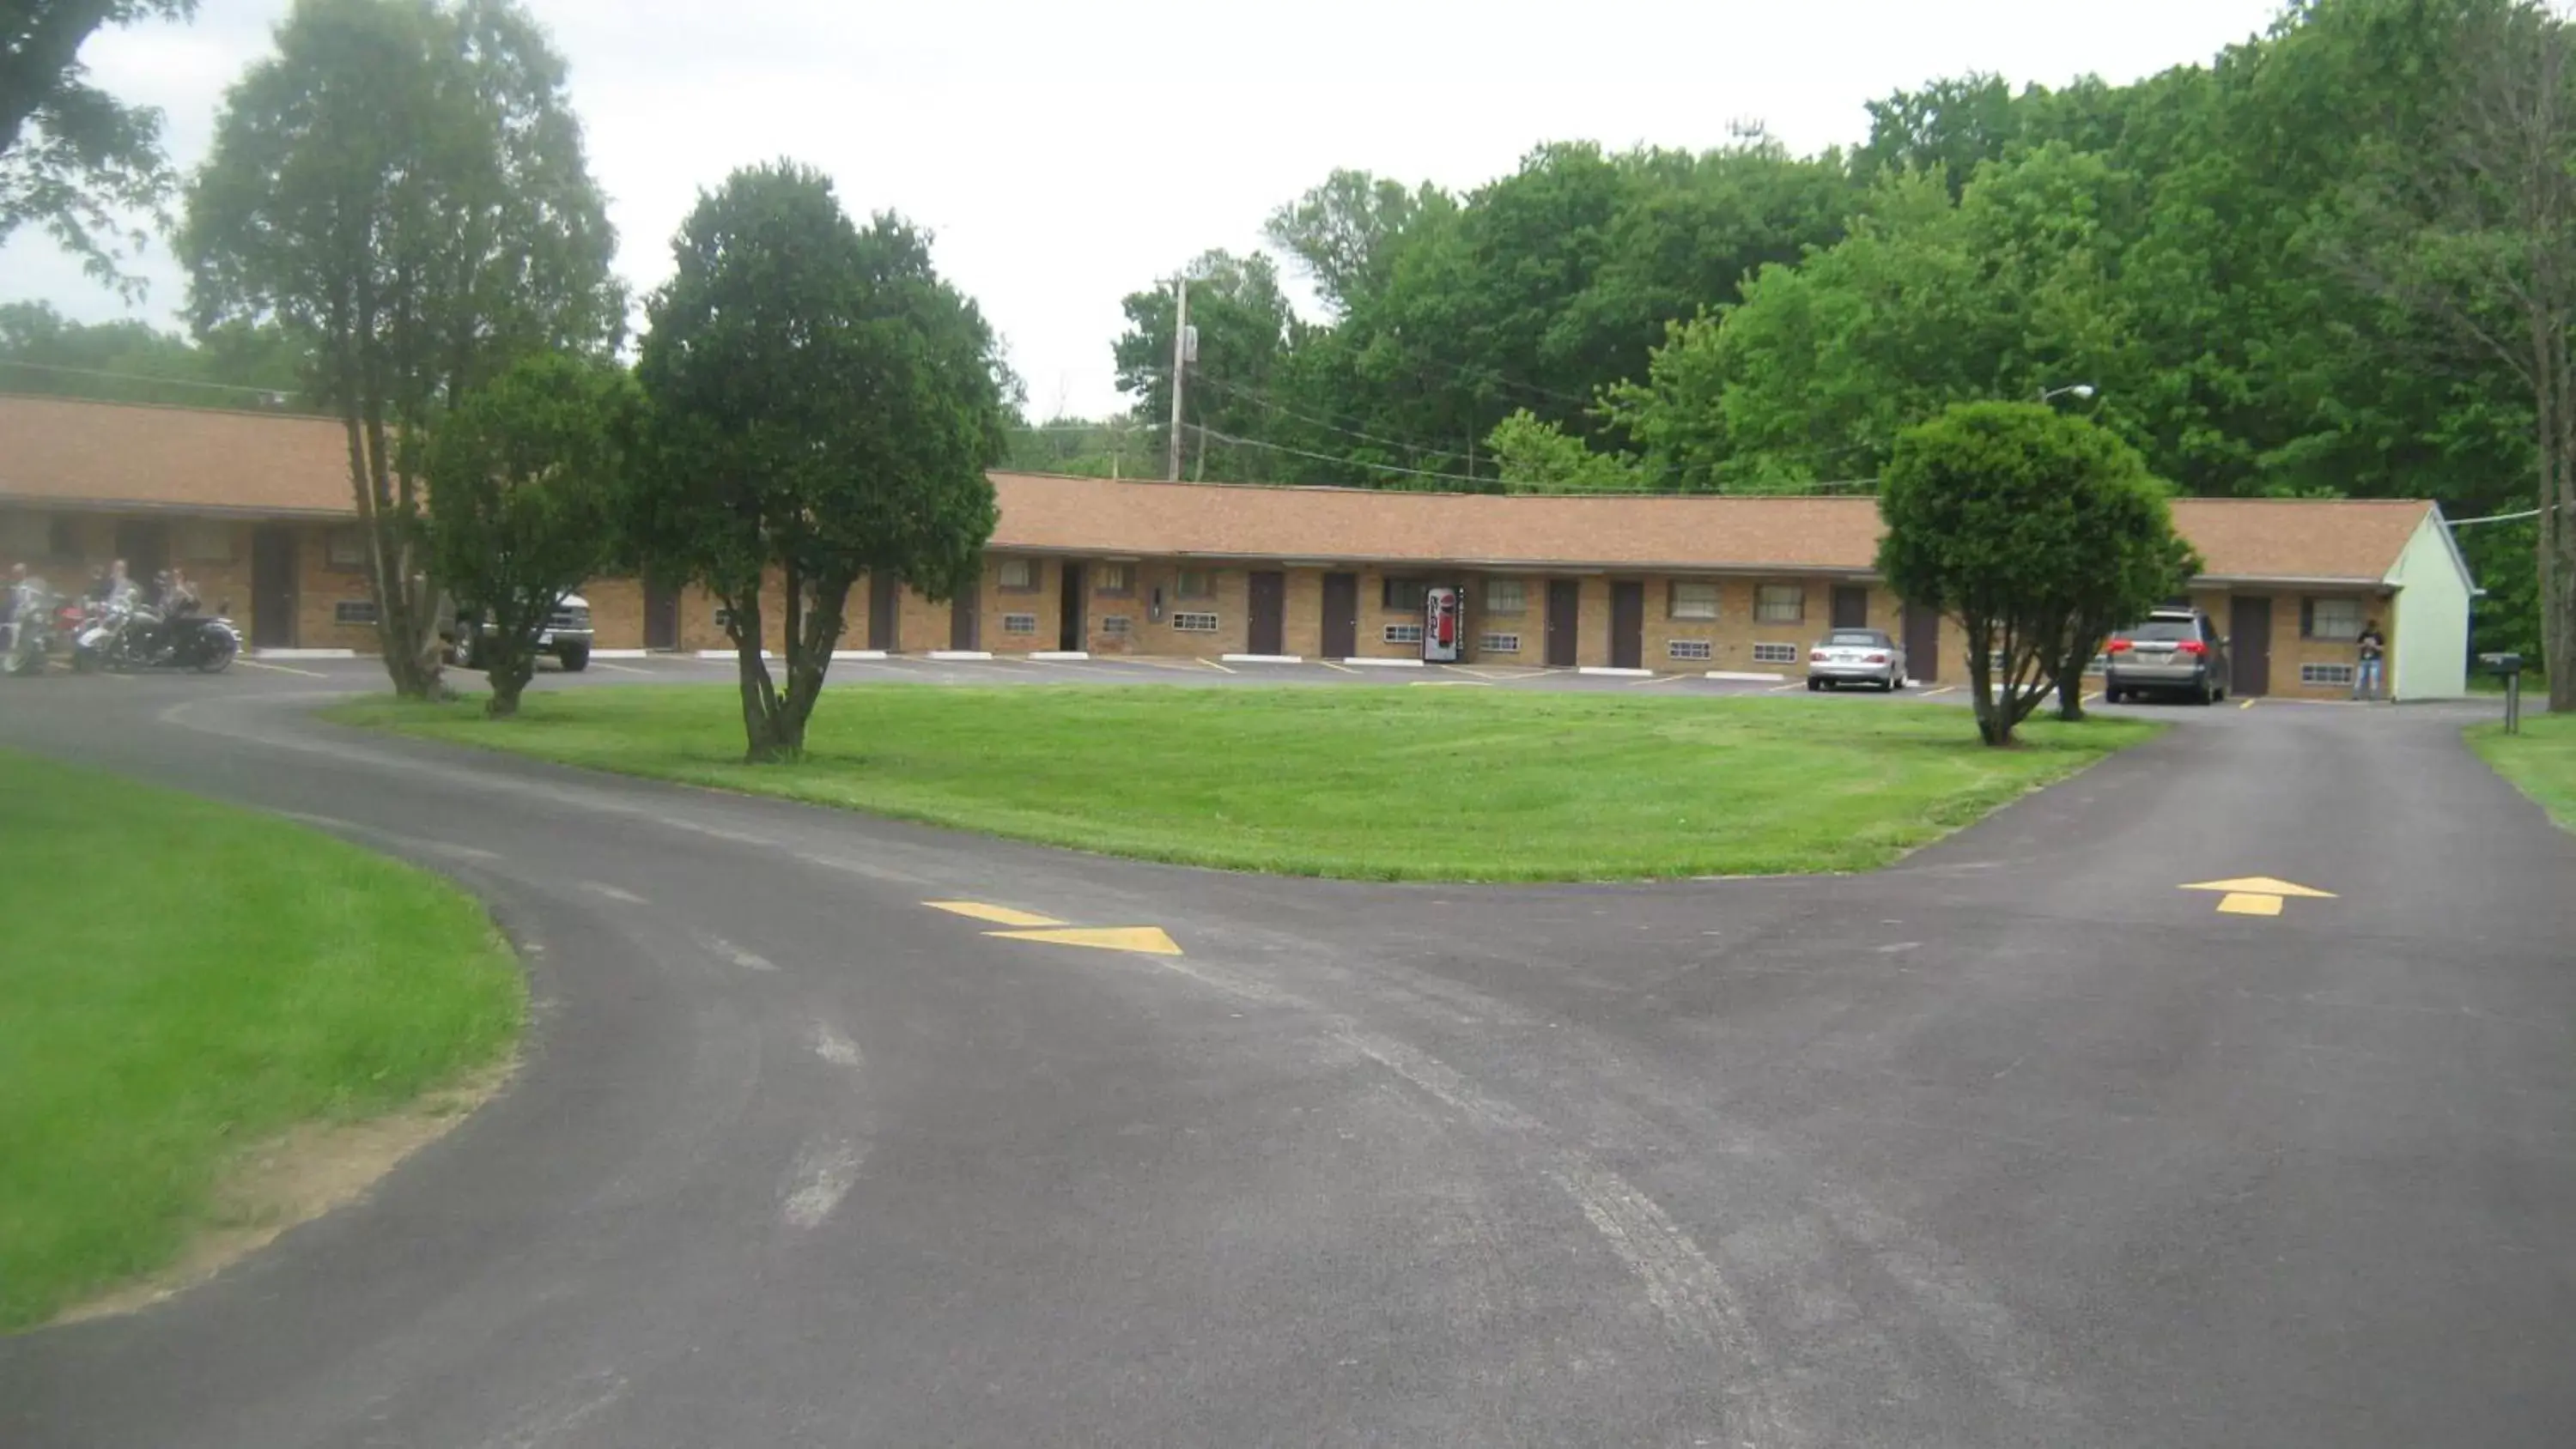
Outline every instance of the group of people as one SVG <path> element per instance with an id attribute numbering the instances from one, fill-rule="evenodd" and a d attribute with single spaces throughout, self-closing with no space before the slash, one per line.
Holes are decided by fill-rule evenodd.
<path id="1" fill-rule="evenodd" d="M 201 604 L 194 587 L 177 566 L 155 573 L 148 599 L 142 586 L 130 577 L 126 560 L 119 558 L 105 568 L 93 568 L 80 600 L 110 608 L 130 608 L 147 603 L 167 618 L 194 612 Z M 29 599 L 41 597 L 47 592 L 43 579 L 31 575 L 25 563 L 12 564 L 7 598 L 0 601 L 0 621 L 7 621 Z"/>
<path id="2" fill-rule="evenodd" d="M 93 568 L 79 601 L 109 610 L 121 611 L 147 605 L 167 624 L 193 614 L 200 608 L 200 600 L 193 585 L 178 567 L 156 572 L 148 597 L 143 587 L 130 577 L 126 560 L 117 559 L 104 569 Z M 51 595 L 43 579 L 32 574 L 24 562 L 11 565 L 8 590 L 0 598 L 0 625 L 52 606 Z"/>

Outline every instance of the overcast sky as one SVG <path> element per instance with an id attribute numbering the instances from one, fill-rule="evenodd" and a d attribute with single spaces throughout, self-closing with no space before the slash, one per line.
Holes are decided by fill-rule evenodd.
<path id="1" fill-rule="evenodd" d="M 1730 0 L 1605 0 L 1587 4 L 1326 0 L 1266 6 L 983 0 L 529 0 L 571 63 L 570 89 L 621 238 L 619 268 L 641 293 L 668 275 L 668 240 L 699 191 L 739 164 L 785 155 L 825 168 L 854 214 L 892 208 L 935 230 L 938 265 L 985 308 L 1029 386 L 1031 412 L 1096 414 L 1120 406 L 1109 357 L 1123 297 L 1207 248 L 1252 249 L 1267 213 L 1342 165 L 1462 189 L 1509 171 L 1536 142 L 1572 139 L 1702 148 L 1725 144 L 1731 121 L 1757 120 L 1801 152 L 1862 139 L 1865 101 L 1933 77 L 1980 69 L 2053 85 L 2088 72 L 2119 82 L 2209 56 L 2267 25 L 2277 0 L 1811 0 L 1795 5 Z M 223 89 L 268 46 L 288 0 L 204 0 L 194 25 L 146 25 L 94 37 L 82 57 L 111 92 L 165 109 L 171 155 L 184 168 L 202 159 Z M 32 228 L 0 250 L 0 298 L 39 297 L 86 321 L 128 311 Z M 137 314 L 171 323 L 185 288 L 159 244 L 141 266 L 153 288 Z"/>

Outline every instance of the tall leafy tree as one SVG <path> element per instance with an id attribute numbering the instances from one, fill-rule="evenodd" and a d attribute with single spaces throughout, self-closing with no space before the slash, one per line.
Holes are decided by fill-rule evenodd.
<path id="1" fill-rule="evenodd" d="M 528 355 L 441 417 L 427 447 L 427 537 L 431 561 L 456 610 L 459 648 L 486 673 L 491 689 L 486 712 L 495 718 L 514 715 L 534 671 L 537 638 L 562 598 L 611 563 L 621 481 L 630 470 L 637 397 L 631 376 L 613 364 L 558 352 Z"/>
<path id="2" fill-rule="evenodd" d="M 565 67 L 540 28 L 514 0 L 299 0 L 277 32 L 277 54 L 254 65 L 226 97 L 210 158 L 191 185 L 181 241 L 201 333 L 231 321 L 274 322 L 312 350 L 314 392 L 343 422 L 386 669 L 399 693 L 419 697 L 439 690 L 433 589 L 422 544 L 418 438 L 446 410 L 524 353 L 541 350 L 604 351 L 622 331 L 626 300 L 608 270 L 615 243 L 565 90 Z"/>
<path id="3" fill-rule="evenodd" d="M 1266 239 L 1302 264 L 1326 305 L 1339 314 L 1374 299 L 1386 284 L 1398 249 L 1414 226 L 1455 211 L 1455 200 L 1427 182 L 1414 189 L 1364 171 L 1337 169 L 1322 183 L 1275 211 L 1264 226 Z"/>
<path id="4" fill-rule="evenodd" d="M 229 323 L 213 331 L 201 343 L 132 319 L 86 324 L 66 319 L 42 301 L 0 304 L 0 388 L 14 391 L 105 400 L 238 409 L 308 409 L 302 393 L 310 362 L 302 347 L 275 324 Z"/>
<path id="5" fill-rule="evenodd" d="M 1890 171 L 1938 176 L 1956 196 L 1973 180 L 1979 165 L 2002 158 L 2021 134 L 2025 116 L 2002 77 L 1982 72 L 1959 77 L 1938 79 L 1865 105 L 1872 122 L 1870 136 L 1853 156 L 1855 173 L 1866 180 Z"/>
<path id="6" fill-rule="evenodd" d="M 2528 403 L 2535 474 L 2537 600 L 2553 709 L 2576 709 L 2576 23 L 2535 0 L 2470 0 L 2438 60 L 2447 80 L 2443 102 L 2412 131 L 2391 136 L 2355 197 L 2355 266 L 2375 291 L 2439 327 L 2460 365 L 2501 368 Z"/>
<path id="7" fill-rule="evenodd" d="M 1955 618 L 1964 632 L 1976 722 L 1984 743 L 2004 746 L 2071 665 L 2079 671 L 2113 621 L 2141 615 L 2187 578 L 2195 562 L 2174 536 L 2165 496 L 2135 451 L 2101 428 L 2038 404 L 1986 402 L 1957 406 L 1898 435 L 1878 499 L 1885 525 L 1876 568 L 1901 599 Z"/>
<path id="8" fill-rule="evenodd" d="M 934 600 L 977 585 L 981 550 L 998 518 L 987 469 L 1008 454 L 1008 401 L 995 338 L 976 306 L 937 276 L 924 235 L 890 214 L 856 228 L 822 173 L 787 162 L 741 170 L 701 199 L 674 242 L 676 276 L 653 297 L 637 375 L 648 400 L 651 464 L 637 473 L 625 509 L 643 566 L 703 584 L 721 600 L 736 653 L 748 761 L 795 760 L 843 626 L 847 595 L 863 572 L 894 575 Z M 784 688 L 762 657 L 774 579 L 785 659 Z"/>
<path id="9" fill-rule="evenodd" d="M 123 249 L 143 244 L 124 217 L 156 210 L 167 199 L 171 177 L 160 147 L 162 116 L 154 108 L 126 105 L 92 84 L 78 54 L 98 30 L 152 18 L 185 19 L 195 14 L 195 0 L 13 0 L 0 8 L 0 242 L 25 224 L 41 225 L 94 276 L 136 293 L 140 285 L 118 271 Z"/>
<path id="10" fill-rule="evenodd" d="M 1295 458 L 1220 440 L 1235 438 L 1293 443 L 1309 425 L 1299 417 L 1307 410 L 1279 396 L 1283 362 L 1296 328 L 1296 318 L 1280 287 L 1275 262 L 1260 252 L 1241 259 L 1219 249 L 1198 257 L 1187 269 L 1189 325 L 1197 332 L 1198 350 L 1184 389 L 1184 476 L 1205 476 L 1212 445 L 1219 478 L 1263 480 L 1276 476 L 1283 460 L 1294 477 Z M 1119 388 L 1135 397 L 1138 419 L 1162 447 L 1169 434 L 1174 327 L 1179 303 L 1172 286 L 1168 284 L 1129 294 L 1121 304 L 1129 324 L 1113 346 Z"/>

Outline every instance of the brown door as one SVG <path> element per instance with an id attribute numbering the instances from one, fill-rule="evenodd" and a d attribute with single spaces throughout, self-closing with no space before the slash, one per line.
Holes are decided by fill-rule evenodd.
<path id="1" fill-rule="evenodd" d="M 1940 614 L 1932 610 L 1909 604 L 1903 610 L 1904 645 L 1906 653 L 1906 671 L 1910 679 L 1919 682 L 1936 682 L 1940 676 L 1939 645 Z"/>
<path id="2" fill-rule="evenodd" d="M 2231 631 L 2228 645 L 2232 660 L 2230 690 L 2247 698 L 2269 693 L 2272 600 L 2268 597 L 2238 597 L 2231 600 Z"/>
<path id="3" fill-rule="evenodd" d="M 154 576 L 167 568 L 169 559 L 168 529 L 162 522 L 148 520 L 122 520 L 115 525 L 115 555 L 128 563 L 127 576 L 148 590 Z"/>
<path id="4" fill-rule="evenodd" d="M 1087 619 L 1085 611 L 1084 569 L 1080 562 L 1068 560 L 1060 565 L 1059 651 L 1079 652 L 1087 650 Z"/>
<path id="5" fill-rule="evenodd" d="M 873 570 L 869 576 L 868 615 L 868 648 L 890 651 L 900 649 L 899 634 L 901 600 L 899 579 L 891 573 Z"/>
<path id="6" fill-rule="evenodd" d="M 1358 619 L 1358 577 L 1351 573 L 1327 573 L 1322 578 L 1321 654 L 1326 658 L 1348 658 L 1357 655 Z"/>
<path id="7" fill-rule="evenodd" d="M 1580 583 L 1576 580 L 1550 580 L 1548 585 L 1544 661 L 1549 667 L 1572 668 L 1578 661 Z"/>
<path id="8" fill-rule="evenodd" d="M 1865 586 L 1835 586 L 1832 595 L 1831 626 L 1837 629 L 1855 629 L 1868 627 L 1868 591 Z"/>
<path id="9" fill-rule="evenodd" d="M 252 547 L 252 586 L 250 631 L 253 648 L 293 648 L 298 607 L 297 572 L 297 534 L 291 527 L 269 526 L 255 530 Z"/>
<path id="10" fill-rule="evenodd" d="M 967 582 L 952 601 L 950 649 L 971 652 L 979 648 L 981 580 L 975 579 Z"/>
<path id="11" fill-rule="evenodd" d="M 1285 578 L 1281 571 L 1250 572 L 1248 599 L 1249 617 L 1248 652 L 1258 655 L 1279 655 L 1284 653 Z"/>
<path id="12" fill-rule="evenodd" d="M 1614 668 L 1634 669 L 1642 667 L 1642 636 L 1644 617 L 1643 582 L 1623 581 L 1613 583 L 1611 601 L 1611 663 Z"/>
<path id="13" fill-rule="evenodd" d="M 677 585 L 647 580 L 643 586 L 644 646 L 647 650 L 673 651 L 679 648 L 679 619 L 681 591 Z"/>

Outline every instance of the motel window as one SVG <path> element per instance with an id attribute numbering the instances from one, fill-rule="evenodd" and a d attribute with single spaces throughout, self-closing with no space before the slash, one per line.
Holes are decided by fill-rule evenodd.
<path id="1" fill-rule="evenodd" d="M 1219 633 L 1220 622 L 1218 614 L 1202 612 L 1176 612 L 1173 616 L 1173 628 L 1178 632 L 1201 633 Z"/>
<path id="2" fill-rule="evenodd" d="M 2311 597 L 2302 600 L 2302 638 L 2350 643 L 2358 638 L 2365 620 L 2363 600 L 2349 597 Z"/>
<path id="3" fill-rule="evenodd" d="M 1041 586 L 1038 562 L 1027 558 L 1005 558 L 997 562 L 997 581 L 999 589 L 1012 592 L 1034 592 Z"/>
<path id="4" fill-rule="evenodd" d="M 1038 620 L 1036 614 L 1024 613 L 1011 613 L 1003 615 L 1003 629 L 1006 634 L 1032 635 L 1037 632 Z"/>
<path id="5" fill-rule="evenodd" d="M 2300 683 L 2305 686 L 2348 688 L 2354 683 L 2355 667 L 2350 664 L 2328 663 L 2303 663 L 2300 667 Z"/>
<path id="6" fill-rule="evenodd" d="M 1093 566 L 1095 592 L 1101 595 L 1124 597 L 1131 593 L 1133 586 L 1132 566 L 1125 563 L 1104 563 Z"/>
<path id="7" fill-rule="evenodd" d="M 1209 599 L 1215 596 L 1214 576 L 1210 571 L 1185 569 L 1178 572 L 1176 583 L 1176 596 L 1181 599 Z"/>
<path id="8" fill-rule="evenodd" d="M 334 623 L 343 626 L 374 626 L 378 621 L 377 605 L 371 600 L 346 600 L 336 603 L 334 610 Z"/>
<path id="9" fill-rule="evenodd" d="M 1518 654 L 1521 649 L 1521 636 L 1516 633 L 1487 633 L 1480 636 L 1477 643 L 1478 652 L 1482 654 Z"/>
<path id="10" fill-rule="evenodd" d="M 1800 657 L 1799 645 L 1786 643 L 1757 643 L 1752 646 L 1752 662 L 1763 664 L 1796 664 Z"/>
<path id="11" fill-rule="evenodd" d="M 177 556 L 184 561 L 197 562 L 230 563 L 234 558 L 234 530 L 230 524 L 210 520 L 181 521 L 176 527 L 174 542 Z"/>
<path id="12" fill-rule="evenodd" d="M 1525 580 L 1517 578 L 1496 578 L 1486 581 L 1484 595 L 1485 610 L 1491 614 L 1516 615 L 1524 613 L 1526 608 Z"/>
<path id="13" fill-rule="evenodd" d="M 1388 577 L 1382 581 L 1382 601 L 1384 610 L 1390 612 L 1419 613 L 1425 608 L 1429 583 L 1424 579 Z"/>
<path id="14" fill-rule="evenodd" d="M 1128 637 L 1132 631 L 1132 618 L 1126 615 L 1109 615 L 1103 617 L 1099 622 L 1100 633 L 1105 637 L 1122 639 Z"/>
<path id="15" fill-rule="evenodd" d="M 1673 639 L 1668 642 L 1668 654 L 1671 659 L 1682 661 L 1709 661 L 1714 656 L 1711 641 L 1704 639 Z"/>
<path id="16" fill-rule="evenodd" d="M 1391 645 L 1417 645 L 1423 642 L 1424 626 L 1420 624 L 1389 624 L 1382 627 L 1382 642 Z"/>
<path id="17" fill-rule="evenodd" d="M 1754 620 L 1763 623 L 1794 623 L 1803 622 L 1806 590 L 1803 584 L 1766 584 L 1758 585 Z"/>
<path id="18" fill-rule="evenodd" d="M 354 527 L 332 529 L 327 536 L 326 549 L 326 561 L 331 568 L 354 569 L 366 567 L 368 556 L 367 541 L 363 529 Z"/>
<path id="19" fill-rule="evenodd" d="M 29 513 L 0 513 L 0 554 L 12 563 L 51 552 L 52 532 L 46 516 Z"/>
<path id="20" fill-rule="evenodd" d="M 1719 585 L 1713 581 L 1689 581 L 1675 580 L 1668 587 L 1668 617 L 1675 619 L 1715 620 L 1719 611 Z"/>

